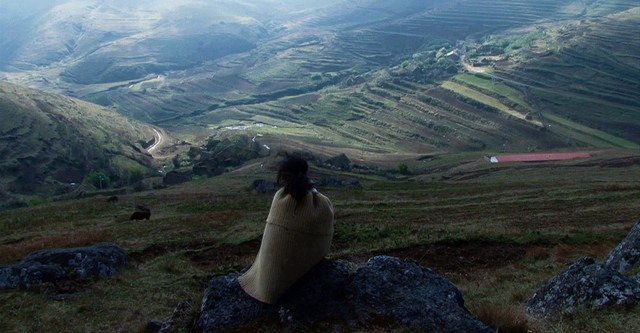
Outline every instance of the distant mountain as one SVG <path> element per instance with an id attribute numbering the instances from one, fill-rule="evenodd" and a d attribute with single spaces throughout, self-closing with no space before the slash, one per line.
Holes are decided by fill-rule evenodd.
<path id="1" fill-rule="evenodd" d="M 109 109 L 75 99 L 53 94 L 0 81 L 0 166 L 0 192 L 6 194 L 34 195 L 59 194 L 73 190 L 74 184 L 80 184 L 91 171 L 101 172 L 106 176 L 111 177 L 114 182 L 127 180 L 128 173 L 136 169 L 143 172 L 151 165 L 151 156 L 145 152 L 145 147 L 154 142 L 154 133 L 152 127 L 126 118 Z"/>
<path id="2" fill-rule="evenodd" d="M 635 92 L 640 85 L 640 67 L 636 59 L 640 48 L 640 6 L 636 0 L 563 1 L 559 0 L 412 0 L 304 1 L 300 0 L 222 1 L 65 1 L 36 6 L 32 10 L 7 8 L 20 13 L 14 20 L 0 14 L 0 26 L 14 32 L 0 37 L 0 75 L 2 79 L 68 95 L 112 108 L 123 115 L 172 130 L 187 140 L 199 141 L 233 132 L 258 138 L 265 146 L 307 150 L 328 157 L 344 153 L 358 163 L 377 163 L 451 152 L 484 151 L 524 151 L 574 149 L 589 147 L 638 147 L 640 143 L 640 106 Z"/>

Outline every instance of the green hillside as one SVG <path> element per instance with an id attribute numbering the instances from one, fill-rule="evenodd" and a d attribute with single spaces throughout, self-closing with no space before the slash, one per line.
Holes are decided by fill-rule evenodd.
<path id="1" fill-rule="evenodd" d="M 463 294 L 467 310 L 499 332 L 640 332 L 640 307 L 606 311 L 582 311 L 557 318 L 537 318 L 525 313 L 525 304 L 535 291 L 582 256 L 602 260 L 627 234 L 640 212 L 640 5 L 637 0 L 372 0 L 282 1 L 262 0 L 106 1 L 26 0 L 0 4 L 0 31 L 17 31 L 0 35 L 0 265 L 14 264 L 35 250 L 111 242 L 125 249 L 130 261 L 122 273 L 112 278 L 45 284 L 28 289 L 0 290 L 0 332 L 35 332 L 62 327 L 69 332 L 148 332 L 150 321 L 165 320 L 180 301 L 189 300 L 193 306 L 175 331 L 191 332 L 210 278 L 240 271 L 249 266 L 257 253 L 273 193 L 257 193 L 253 181 L 272 180 L 283 153 L 299 153 L 310 162 L 311 177 L 335 207 L 335 232 L 329 257 L 361 263 L 378 254 L 414 260 L 454 283 Z M 414 332 L 382 318 L 369 325 L 328 321 L 290 328 L 286 322 L 253 322 L 244 332 Z M 488 157 L 502 153 L 563 152 L 587 152 L 591 157 L 564 161 L 491 163 Z M 151 220 L 132 221 L 128 218 L 140 205 L 150 209 Z"/>
<path id="2" fill-rule="evenodd" d="M 388 2 L 369 0 L 352 4 L 335 1 L 310 7 L 298 6 L 294 12 L 283 14 L 263 3 L 214 3 L 195 13 L 192 1 L 178 8 L 166 3 L 157 3 L 147 9 L 158 14 L 140 19 L 138 9 L 122 4 L 79 5 L 71 2 L 46 13 L 36 30 L 21 35 L 25 46 L 15 49 L 13 65 L 21 71 L 7 70 L 1 73 L 6 80 L 42 87 L 106 106 L 126 116 L 169 130 L 195 147 L 236 136 L 258 138 L 259 144 L 284 150 L 304 150 L 324 159 L 344 153 L 357 164 L 387 169 L 428 156 L 469 152 L 516 152 L 618 147 L 637 148 L 639 144 L 640 107 L 636 95 L 640 80 L 637 56 L 640 46 L 638 4 L 631 0 L 576 1 L 568 3 L 554 0 L 528 1 L 485 0 Z M 32 47 L 34 35 L 51 37 L 52 42 Z M 65 52 L 57 50 L 61 40 L 68 45 Z"/>
<path id="3" fill-rule="evenodd" d="M 311 164 L 311 177 L 317 181 L 326 177 L 357 179 L 362 187 L 319 187 L 332 200 L 336 213 L 335 234 L 330 257 L 362 263 L 372 256 L 383 254 L 414 260 L 452 281 L 462 292 L 466 306 L 472 314 L 499 331 L 518 332 L 610 332 L 637 331 L 640 326 L 640 309 L 595 312 L 585 311 L 555 320 L 544 320 L 528 317 L 524 312 L 524 305 L 537 289 L 581 257 L 589 255 L 601 261 L 626 235 L 637 219 L 640 202 L 640 158 L 637 151 L 612 150 L 595 152 L 592 159 L 532 164 L 491 165 L 478 155 L 430 163 L 430 171 L 407 179 L 391 179 L 378 175 L 340 172 Z M 7 332 L 31 332 L 62 324 L 67 332 L 144 332 L 149 321 L 166 319 L 180 301 L 189 300 L 193 307 L 175 329 L 189 332 L 211 277 L 237 272 L 250 265 L 256 255 L 273 193 L 256 193 L 250 189 L 254 179 L 274 179 L 273 168 L 281 159 L 271 156 L 238 168 L 220 177 L 202 179 L 160 190 L 119 195 L 118 203 L 110 203 L 102 196 L 65 201 L 0 212 L 0 265 L 15 263 L 32 251 L 47 248 L 83 246 L 101 242 L 113 242 L 127 251 L 130 263 L 119 276 L 96 281 L 0 291 L 0 326 Z M 416 332 L 384 320 L 364 327 L 357 322 L 343 323 L 329 321 L 296 328 L 295 332 L 335 332 L 337 327 L 346 332 L 374 333 Z M 286 332 L 286 323 L 260 321 L 243 331 Z M 128 221 L 137 204 L 144 204 L 152 210 L 151 221 Z"/>
<path id="4" fill-rule="evenodd" d="M 126 182 L 128 174 L 133 170 L 146 171 L 152 164 L 152 157 L 144 150 L 155 138 L 151 127 L 125 118 L 111 110 L 78 100 L 19 86 L 0 81 L 0 154 L 1 192 L 22 195 L 50 195 L 67 193 L 79 186 L 91 171 L 102 172 L 114 182 Z"/>

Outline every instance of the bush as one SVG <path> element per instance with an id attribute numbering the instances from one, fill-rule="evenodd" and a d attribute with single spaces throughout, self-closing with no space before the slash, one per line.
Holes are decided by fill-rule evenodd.
<path id="1" fill-rule="evenodd" d="M 398 165 L 398 170 L 400 174 L 407 175 L 409 173 L 409 169 L 407 164 L 403 163 L 402 163 Z"/>
<path id="2" fill-rule="evenodd" d="M 93 171 L 86 176 L 84 181 L 89 184 L 90 184 L 99 189 L 107 188 L 109 185 L 111 181 L 109 177 L 105 174 L 102 172 L 97 171 Z"/>
<path id="3" fill-rule="evenodd" d="M 129 184 L 134 184 L 141 181 L 144 177 L 144 174 L 142 170 L 140 169 L 134 169 L 129 172 Z"/>

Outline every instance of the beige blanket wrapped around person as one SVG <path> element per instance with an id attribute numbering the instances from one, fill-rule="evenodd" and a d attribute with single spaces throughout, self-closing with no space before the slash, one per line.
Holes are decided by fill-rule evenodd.
<path id="1" fill-rule="evenodd" d="M 296 207 L 296 201 L 291 195 L 285 194 L 281 188 L 274 196 L 263 235 L 261 246 L 254 262 L 250 269 L 238 279 L 243 290 L 252 297 L 262 302 L 272 304 L 276 302 L 283 293 L 329 253 L 333 235 L 334 221 L 334 213 L 332 204 L 328 198 L 315 190 L 309 191 L 302 202 Z"/>

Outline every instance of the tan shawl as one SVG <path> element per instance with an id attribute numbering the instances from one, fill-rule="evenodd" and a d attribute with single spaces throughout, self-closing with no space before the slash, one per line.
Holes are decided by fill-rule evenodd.
<path id="1" fill-rule="evenodd" d="M 264 232 L 260 249 L 254 262 L 250 269 L 238 279 L 241 286 L 248 294 L 259 301 L 272 304 L 276 302 L 281 295 L 303 275 L 329 253 L 333 233 L 334 213 L 332 205 L 328 198 L 314 190 L 308 193 L 301 204 L 296 209 L 296 200 L 290 195 L 285 195 L 281 188 L 274 196 Z M 313 202 L 313 195 L 317 201 L 317 208 Z"/>

